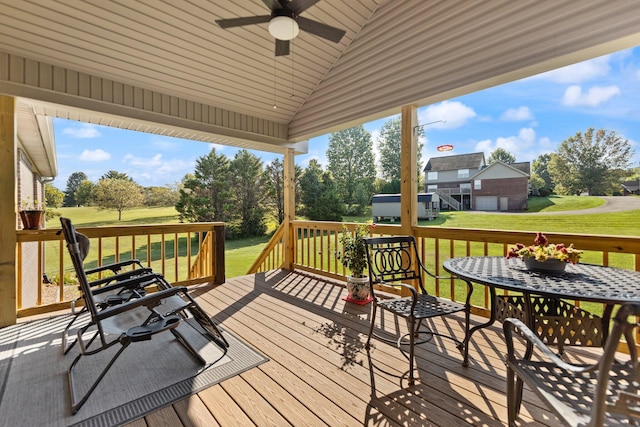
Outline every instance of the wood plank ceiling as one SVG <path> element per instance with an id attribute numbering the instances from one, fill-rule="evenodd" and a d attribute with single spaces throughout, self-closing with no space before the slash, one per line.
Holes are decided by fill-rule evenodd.
<path id="1" fill-rule="evenodd" d="M 640 0 L 422 0 L 320 0 L 301 15 L 346 30 L 346 36 L 337 44 L 302 31 L 293 42 L 290 56 L 274 57 L 274 41 L 263 24 L 221 30 L 215 19 L 269 14 L 266 4 L 259 0 L 186 0 L 177 2 L 169 0 L 0 0 L 0 93 L 18 97 L 40 115 L 67 118 L 185 138 L 277 152 L 292 146 L 297 152 L 305 152 L 308 138 L 399 112 L 404 104 L 426 105 L 640 44 Z"/>

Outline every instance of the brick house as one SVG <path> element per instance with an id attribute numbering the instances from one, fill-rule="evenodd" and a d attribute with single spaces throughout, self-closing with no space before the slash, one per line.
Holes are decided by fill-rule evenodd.
<path id="1" fill-rule="evenodd" d="M 510 164 L 497 162 L 487 167 L 483 153 L 471 153 L 467 154 L 430 158 L 424 169 L 425 177 L 425 192 L 438 194 L 441 201 L 441 209 L 468 210 L 521 210 L 526 209 L 528 193 L 528 180 L 530 169 L 530 162 L 521 162 Z"/>
<path id="2" fill-rule="evenodd" d="M 482 170 L 472 177 L 472 182 L 471 207 L 473 210 L 496 211 L 510 211 L 525 210 L 527 206 L 529 177 L 529 173 L 522 169 L 529 169 L 529 162 L 524 162 L 511 164 L 507 164 L 497 161 Z"/>

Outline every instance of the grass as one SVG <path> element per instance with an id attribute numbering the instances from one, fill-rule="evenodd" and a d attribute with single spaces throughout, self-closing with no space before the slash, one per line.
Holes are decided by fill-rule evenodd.
<path id="1" fill-rule="evenodd" d="M 585 209 L 601 205 L 605 202 L 597 197 L 551 196 L 530 198 L 529 212 L 538 212 L 542 215 L 510 214 L 498 214 L 471 212 L 442 212 L 439 218 L 431 221 L 420 221 L 420 225 L 460 228 L 495 229 L 521 231 L 536 231 L 629 236 L 640 236 L 640 211 L 631 211 L 602 214 L 586 214 L 578 215 L 553 213 L 569 210 Z M 166 224 L 179 222 L 179 217 L 175 208 L 147 208 L 124 211 L 122 221 L 117 221 L 117 211 L 102 211 L 89 207 L 82 208 L 59 208 L 62 215 L 68 217 L 79 227 L 90 227 L 114 225 Z M 237 240 L 228 240 L 225 244 L 226 278 L 244 275 L 261 252 L 269 236 Z M 363 216 L 356 217 L 352 216 L 344 217 L 344 222 L 365 222 L 371 219 L 371 211 L 369 207 Z M 55 218 L 47 222 L 47 228 L 60 228 L 59 220 Z M 270 230 L 274 228 L 274 224 L 270 224 Z"/>

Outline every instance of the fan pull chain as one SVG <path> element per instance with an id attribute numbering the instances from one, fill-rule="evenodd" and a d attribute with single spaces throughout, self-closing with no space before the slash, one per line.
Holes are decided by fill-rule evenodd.
<path id="1" fill-rule="evenodd" d="M 276 101 L 277 91 L 277 60 L 275 56 L 274 59 L 274 97 L 273 108 L 274 110 L 277 109 Z"/>

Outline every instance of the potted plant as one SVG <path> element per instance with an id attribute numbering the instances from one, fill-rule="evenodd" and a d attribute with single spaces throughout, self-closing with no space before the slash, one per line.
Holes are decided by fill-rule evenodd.
<path id="1" fill-rule="evenodd" d="M 37 199 L 32 201 L 28 197 L 22 201 L 22 206 L 20 211 L 20 215 L 23 226 L 23 229 L 30 230 L 38 230 L 44 228 L 45 218 L 45 209 L 42 203 L 40 203 Z"/>
<path id="2" fill-rule="evenodd" d="M 347 288 L 348 292 L 347 301 L 364 302 L 368 302 L 370 298 L 369 278 L 363 274 L 367 265 L 366 248 L 364 238 L 369 236 L 370 230 L 376 226 L 372 223 L 362 223 L 356 225 L 353 232 L 349 231 L 347 226 L 343 224 L 343 231 L 339 239 L 342 246 L 342 252 L 338 252 L 338 257 L 341 261 L 343 266 L 351 273 L 347 280 Z"/>
<path id="3" fill-rule="evenodd" d="M 528 270 L 550 273 L 560 273 L 564 271 L 567 263 L 578 263 L 583 251 L 575 249 L 572 243 L 568 247 L 563 243 L 554 244 L 549 242 L 546 236 L 542 233 L 538 232 L 534 240 L 534 245 L 528 246 L 518 243 L 507 252 L 507 258 L 513 258 L 517 257 L 523 260 Z"/>

